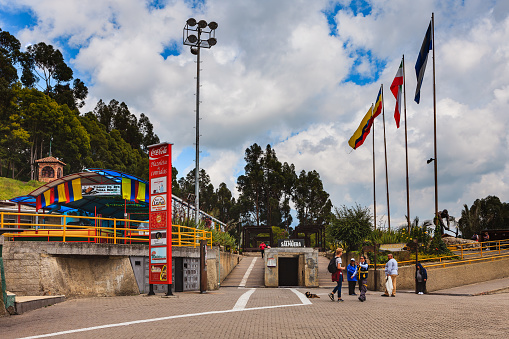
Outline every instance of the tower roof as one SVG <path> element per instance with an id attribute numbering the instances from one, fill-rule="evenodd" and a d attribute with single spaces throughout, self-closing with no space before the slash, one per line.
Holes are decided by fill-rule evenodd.
<path id="1" fill-rule="evenodd" d="M 51 157 L 48 157 L 36 160 L 35 162 L 38 163 L 59 163 L 65 166 L 66 164 L 64 163 L 60 160 L 54 157 L 50 156 Z"/>

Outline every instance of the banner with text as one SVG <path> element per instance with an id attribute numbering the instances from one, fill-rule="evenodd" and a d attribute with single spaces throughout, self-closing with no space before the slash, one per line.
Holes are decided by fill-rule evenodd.
<path id="1" fill-rule="evenodd" d="M 150 206 L 149 225 L 150 235 L 149 252 L 150 256 L 149 279 L 149 284 L 172 284 L 172 234 L 171 201 L 172 193 L 171 188 L 172 176 L 171 172 L 172 168 L 171 151 L 172 144 L 165 143 L 149 146 L 149 171 L 150 193 Z"/>

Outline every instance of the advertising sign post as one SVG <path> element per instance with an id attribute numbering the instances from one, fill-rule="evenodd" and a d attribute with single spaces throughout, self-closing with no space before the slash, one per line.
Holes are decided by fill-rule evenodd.
<path id="1" fill-rule="evenodd" d="M 165 143 L 148 146 L 149 155 L 150 206 L 149 217 L 149 252 L 150 256 L 149 267 L 149 282 L 151 285 L 151 292 L 148 294 L 153 294 L 152 284 L 167 284 L 168 288 L 167 295 L 172 295 L 172 216 L 171 209 L 172 193 L 171 188 L 172 178 L 171 169 L 172 171 L 171 150 L 172 144 Z"/>

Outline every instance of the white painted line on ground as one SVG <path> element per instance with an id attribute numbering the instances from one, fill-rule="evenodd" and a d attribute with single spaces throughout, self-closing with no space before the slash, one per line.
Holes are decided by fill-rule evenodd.
<path id="1" fill-rule="evenodd" d="M 298 296 L 302 303 L 302 304 L 307 305 L 312 304 L 312 302 L 302 293 L 295 289 L 291 288 L 289 289 Z"/>
<path id="2" fill-rule="evenodd" d="M 245 287 L 248 278 L 256 262 L 257 258 L 258 257 L 254 257 L 249 267 L 244 275 L 242 280 L 241 281 L 238 288 Z"/>
<path id="3" fill-rule="evenodd" d="M 154 322 L 174 319 L 198 316 L 205 315 L 210 315 L 217 314 L 238 312 L 260 310 L 278 308 L 292 307 L 299 306 L 304 306 L 307 304 L 289 304 L 287 305 L 279 305 L 259 307 L 251 308 L 247 308 L 235 310 L 212 311 L 199 313 L 187 314 L 163 317 L 151 319 L 138 320 L 134 321 L 112 324 L 90 327 L 72 330 L 63 331 L 51 333 L 20 338 L 18 339 L 33 339 L 51 337 L 60 335 L 77 333 L 96 330 L 110 328 L 133 325 L 138 324 Z"/>
<path id="4" fill-rule="evenodd" d="M 240 310 L 245 309 L 245 308 L 250 297 L 255 291 L 257 289 L 251 289 L 249 290 L 243 294 L 241 296 L 238 300 L 233 308 L 233 310 Z"/>

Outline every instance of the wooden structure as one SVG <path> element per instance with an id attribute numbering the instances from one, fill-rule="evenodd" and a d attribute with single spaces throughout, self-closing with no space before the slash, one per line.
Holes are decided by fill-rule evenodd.
<path id="1" fill-rule="evenodd" d="M 305 247 L 311 247 L 311 235 L 315 234 L 315 244 L 314 248 L 318 248 L 319 250 L 326 251 L 325 244 L 325 225 L 300 225 L 295 228 L 291 238 L 296 239 L 303 238 L 298 236 L 300 234 L 304 234 Z"/>
<path id="2" fill-rule="evenodd" d="M 268 226 L 244 226 L 243 229 L 242 247 L 243 251 L 248 252 L 252 252 L 259 251 L 259 244 L 264 241 L 266 245 L 273 247 L 273 236 L 272 227 Z"/>

